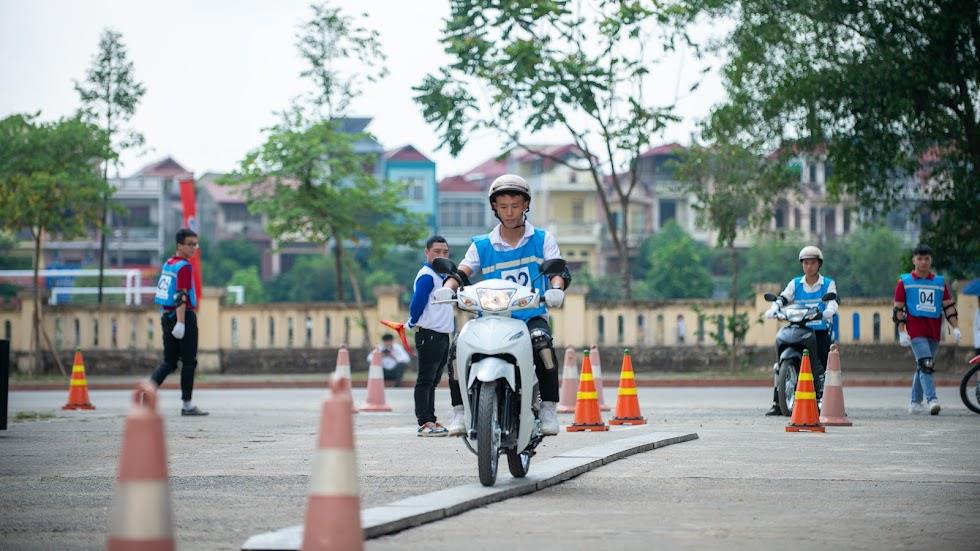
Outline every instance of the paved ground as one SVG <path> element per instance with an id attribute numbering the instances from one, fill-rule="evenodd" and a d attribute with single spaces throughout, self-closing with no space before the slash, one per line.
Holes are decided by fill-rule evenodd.
<path id="1" fill-rule="evenodd" d="M 701 439 L 625 459 L 539 493 L 497 504 L 450 519 L 368 542 L 368 549 L 401 549 L 526 547 L 529 538 L 537 549 L 618 548 L 628 549 L 725 547 L 730 548 L 971 548 L 977 544 L 972 522 L 980 508 L 980 418 L 959 404 L 955 388 L 940 388 L 944 409 L 939 417 L 910 416 L 904 412 L 905 388 L 856 388 L 844 390 L 854 428 L 829 428 L 825 435 L 784 433 L 785 419 L 761 417 L 770 395 L 764 388 L 686 389 L 641 389 L 639 399 L 652 425 L 597 434 L 563 434 L 544 443 L 537 461 L 567 450 L 645 430 L 697 431 Z M 303 389 L 268 390 L 201 390 L 195 400 L 214 414 L 207 418 L 180 418 L 178 391 L 165 391 L 163 401 L 180 549 L 236 549 L 249 535 L 295 524 L 301 520 L 322 391 Z M 117 391 L 92 391 L 95 412 L 61 412 L 65 392 L 18 392 L 11 394 L 11 417 L 55 414 L 52 418 L 16 422 L 0 436 L 0 549 L 92 549 L 102 547 L 128 393 Z M 475 481 L 475 458 L 453 439 L 424 439 L 413 436 L 410 390 L 388 392 L 395 413 L 356 415 L 362 507 L 381 505 L 397 499 Z M 448 403 L 448 391 L 439 391 L 438 403 Z M 355 390 L 355 401 L 363 399 L 363 390 Z"/>

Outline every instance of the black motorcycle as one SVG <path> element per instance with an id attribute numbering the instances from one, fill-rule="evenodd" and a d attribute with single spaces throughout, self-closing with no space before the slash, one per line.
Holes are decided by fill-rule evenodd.
<path id="1" fill-rule="evenodd" d="M 777 402 L 783 415 L 791 416 L 795 397 L 795 393 L 804 351 L 808 349 L 815 380 L 815 386 L 819 385 L 817 374 L 823 373 L 825 369 L 817 353 L 817 344 L 814 330 L 806 325 L 810 322 L 821 319 L 822 313 L 817 306 L 807 306 L 795 303 L 787 305 L 776 295 L 766 292 L 765 299 L 776 304 L 776 319 L 790 322 L 780 329 L 776 337 L 778 360 L 774 367 L 774 378 L 777 391 Z M 824 303 L 837 299 L 836 293 L 827 293 L 821 299 Z"/>

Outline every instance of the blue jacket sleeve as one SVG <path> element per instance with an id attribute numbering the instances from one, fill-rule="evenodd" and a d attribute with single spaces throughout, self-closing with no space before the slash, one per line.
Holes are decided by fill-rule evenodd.
<path id="1" fill-rule="evenodd" d="M 410 311 L 409 326 L 414 327 L 418 322 L 428 304 L 428 299 L 434 287 L 434 279 L 430 276 L 419 277 L 415 284 L 414 294 L 410 306 Z"/>

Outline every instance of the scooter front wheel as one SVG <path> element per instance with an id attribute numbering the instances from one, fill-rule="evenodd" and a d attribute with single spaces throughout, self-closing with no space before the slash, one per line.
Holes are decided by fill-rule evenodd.
<path id="1" fill-rule="evenodd" d="M 495 483 L 500 452 L 501 433 L 498 414 L 497 385 L 494 381 L 481 383 L 479 392 L 476 424 L 477 438 L 477 448 L 479 479 L 484 486 L 493 486 Z"/>
<path id="2" fill-rule="evenodd" d="M 797 384 L 797 374 L 795 362 L 789 359 L 785 359 L 780 362 L 777 378 L 777 394 L 778 404 L 783 415 L 788 416 L 792 415 L 793 406 L 795 401 L 795 392 Z"/>

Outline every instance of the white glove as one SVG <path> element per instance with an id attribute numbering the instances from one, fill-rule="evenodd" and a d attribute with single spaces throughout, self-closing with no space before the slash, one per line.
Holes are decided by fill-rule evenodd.
<path id="1" fill-rule="evenodd" d="M 443 287 L 435 291 L 433 295 L 433 301 L 444 301 L 453 299 L 454 292 L 453 290 L 445 287 Z"/>
<path id="2" fill-rule="evenodd" d="M 952 335 L 954 339 L 958 344 L 961 338 L 961 332 L 959 328 L 955 326 L 952 331 Z"/>
<path id="3" fill-rule="evenodd" d="M 558 308 L 562 306 L 564 298 L 564 291 L 560 289 L 548 289 L 545 293 L 545 301 L 548 307 Z"/>
<path id="4" fill-rule="evenodd" d="M 763 316 L 767 319 L 775 319 L 778 309 L 774 306 L 773 306 L 764 313 Z"/>
<path id="5" fill-rule="evenodd" d="M 177 339 L 182 339 L 185 334 L 185 324 L 181 322 L 177 322 L 174 327 L 171 333 Z"/>
<path id="6" fill-rule="evenodd" d="M 906 331 L 899 331 L 899 341 L 901 346 L 906 347 L 911 347 L 911 339 Z"/>

